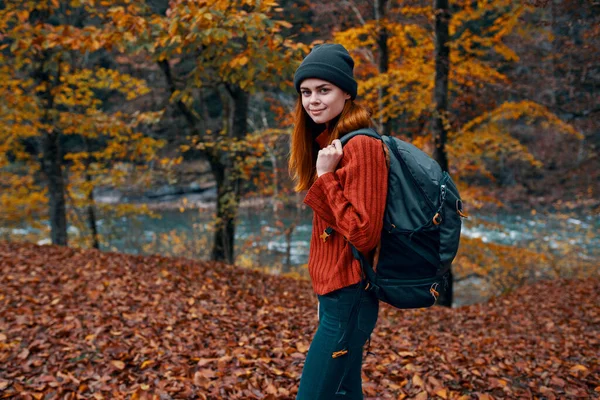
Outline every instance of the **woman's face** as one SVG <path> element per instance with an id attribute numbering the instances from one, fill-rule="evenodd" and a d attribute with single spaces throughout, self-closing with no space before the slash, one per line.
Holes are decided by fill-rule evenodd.
<path id="1" fill-rule="evenodd" d="M 300 92 L 302 100 L 302 104 L 304 108 L 313 121 L 318 124 L 323 124 L 328 122 L 336 117 L 342 112 L 346 100 L 351 98 L 350 94 L 344 92 L 343 90 L 331 83 L 317 78 L 310 78 L 303 81 L 300 86 Z"/>

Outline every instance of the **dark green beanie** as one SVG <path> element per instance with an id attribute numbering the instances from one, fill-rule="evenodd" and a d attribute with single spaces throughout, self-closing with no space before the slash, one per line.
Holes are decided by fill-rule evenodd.
<path id="1" fill-rule="evenodd" d="M 351 99 L 355 99 L 357 94 L 357 83 L 353 76 L 354 61 L 348 52 L 342 45 L 336 44 L 324 44 L 315 46 L 302 62 L 296 71 L 294 77 L 294 85 L 297 91 L 300 92 L 300 85 L 305 79 L 312 78 L 318 78 L 330 82 L 351 95 Z"/>

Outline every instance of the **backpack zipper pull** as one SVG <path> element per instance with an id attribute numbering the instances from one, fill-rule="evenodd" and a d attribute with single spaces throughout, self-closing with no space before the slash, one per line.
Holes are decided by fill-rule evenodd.
<path id="1" fill-rule="evenodd" d="M 436 283 L 435 281 L 430 288 L 430 292 L 434 297 L 436 302 L 439 296 L 439 292 L 437 291 L 438 285 L 437 281 Z"/>
<path id="2" fill-rule="evenodd" d="M 464 218 L 468 218 L 468 214 L 466 214 L 463 210 L 463 204 L 461 200 L 459 199 L 457 200 L 456 201 L 456 207 L 457 213 L 460 217 Z"/>

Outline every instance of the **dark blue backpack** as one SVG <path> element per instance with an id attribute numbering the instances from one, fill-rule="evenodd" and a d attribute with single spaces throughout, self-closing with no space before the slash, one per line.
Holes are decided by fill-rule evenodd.
<path id="1" fill-rule="evenodd" d="M 378 134 L 371 128 L 354 131 L 340 138 L 342 146 L 355 136 L 360 135 L 370 136 L 383 141 L 389 151 L 389 168 L 387 200 L 379 256 L 375 271 L 358 251 L 352 246 L 354 256 L 360 260 L 367 281 L 366 286 L 367 290 L 374 291 L 380 300 L 400 309 L 429 307 L 435 304 L 441 289 L 446 287 L 450 266 L 458 251 L 463 212 L 461 200 L 457 188 L 449 175 L 428 155 L 413 145 L 396 138 Z"/>

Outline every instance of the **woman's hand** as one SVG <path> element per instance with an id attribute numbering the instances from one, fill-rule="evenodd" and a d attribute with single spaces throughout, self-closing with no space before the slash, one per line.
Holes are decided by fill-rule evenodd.
<path id="1" fill-rule="evenodd" d="M 339 139 L 335 139 L 330 145 L 322 149 L 318 152 L 318 156 L 316 164 L 317 175 L 320 176 L 326 173 L 335 171 L 336 166 L 343 157 L 343 153 L 341 141 Z"/>

